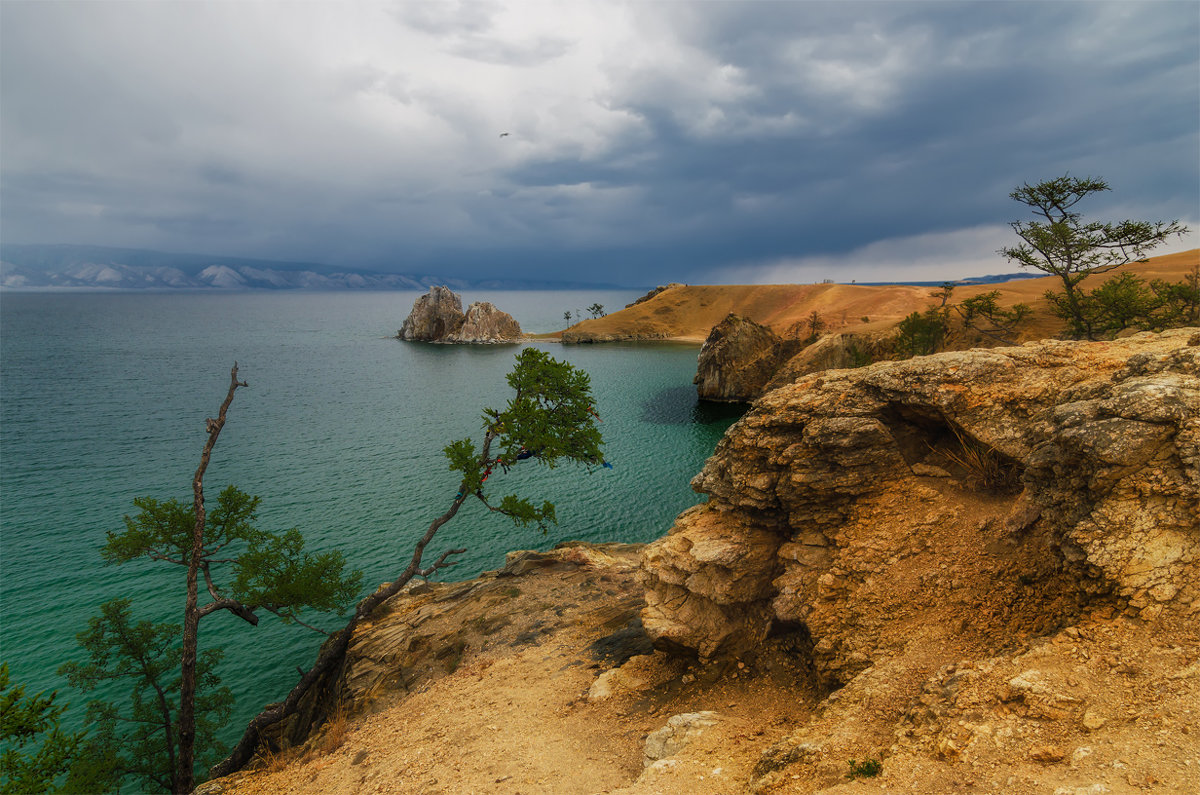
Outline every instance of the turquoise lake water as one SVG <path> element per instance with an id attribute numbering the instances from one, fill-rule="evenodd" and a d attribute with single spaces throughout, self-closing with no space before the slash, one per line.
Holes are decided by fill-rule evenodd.
<path id="1" fill-rule="evenodd" d="M 31 690 L 59 688 L 77 722 L 85 700 L 54 673 L 63 661 L 82 658 L 74 639 L 101 602 L 119 596 L 134 598 L 137 619 L 181 622 L 184 591 L 183 571 L 167 563 L 136 562 L 117 567 L 102 565 L 98 551 L 108 531 L 118 531 L 138 495 L 191 502 L 190 482 L 205 440 L 204 419 L 217 414 L 235 360 L 250 388 L 238 391 L 204 483 L 210 500 L 228 483 L 261 497 L 260 526 L 276 530 L 298 527 L 312 549 L 341 549 L 370 591 L 405 568 L 414 540 L 447 508 L 458 486 L 440 451 L 451 440 L 479 434 L 483 407 L 504 405 L 516 346 L 444 346 L 401 342 L 393 338 L 418 293 L 277 293 L 225 294 L 4 294 L 0 299 L 0 657 Z M 612 470 L 521 466 L 488 482 L 499 492 L 555 501 L 560 525 L 547 533 L 522 529 L 469 503 L 428 548 L 427 561 L 452 545 L 469 548 L 443 578 L 464 579 L 501 566 L 507 550 L 549 547 L 562 540 L 646 542 L 666 533 L 677 513 L 700 500 L 688 485 L 735 416 L 729 410 L 698 405 L 693 385 L 697 348 L 671 345 L 566 346 L 533 343 L 590 373 Z M 222 612 L 201 624 L 201 644 L 226 647 L 222 676 L 238 698 L 235 718 L 225 734 L 233 739 L 263 704 L 282 698 L 314 655 L 322 636 L 265 617 L 256 629 Z M 566 312 L 599 302 L 614 311 L 638 296 L 631 292 L 465 292 L 463 301 L 491 300 L 533 334 L 560 329 Z"/>

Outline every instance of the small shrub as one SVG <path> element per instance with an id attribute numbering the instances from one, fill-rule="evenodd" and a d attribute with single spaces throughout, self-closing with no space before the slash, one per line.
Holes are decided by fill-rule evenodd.
<path id="1" fill-rule="evenodd" d="M 874 358 L 870 351 L 859 348 L 858 343 L 851 341 L 847 347 L 847 351 L 851 360 L 851 367 L 858 368 L 873 364 Z"/>
<path id="2" fill-rule="evenodd" d="M 849 760 L 850 771 L 846 777 L 852 780 L 858 778 L 872 778 L 878 776 L 882 771 L 882 764 L 878 759 L 872 758 L 866 759 L 860 762 L 853 758 Z"/>
<path id="3" fill-rule="evenodd" d="M 931 308 L 922 313 L 915 311 L 898 324 L 898 334 L 895 341 L 897 352 L 905 358 L 935 353 L 942 343 L 948 330 L 947 311 L 941 308 Z"/>

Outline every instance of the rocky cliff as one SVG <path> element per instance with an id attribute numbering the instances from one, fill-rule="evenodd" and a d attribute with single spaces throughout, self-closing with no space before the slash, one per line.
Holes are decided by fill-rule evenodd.
<path id="1" fill-rule="evenodd" d="M 489 302 L 472 303 L 464 314 L 461 298 L 447 287 L 435 286 L 417 299 L 397 335 L 400 340 L 454 343 L 492 343 L 515 342 L 522 336 L 519 324 L 508 314 L 501 311 Z"/>
<path id="2" fill-rule="evenodd" d="M 705 657 L 741 651 L 762 640 L 774 626 L 804 625 L 814 638 L 816 663 L 830 682 L 845 683 L 892 643 L 905 643 L 908 619 L 928 612 L 932 596 L 972 617 L 983 603 L 1001 600 L 1008 614 L 1028 608 L 1028 619 L 1062 621 L 1090 599 L 1111 598 L 1124 611 L 1148 620 L 1200 614 L 1200 594 L 1195 577 L 1200 537 L 1200 333 L 1186 329 L 1109 343 L 1042 342 L 1014 348 L 949 353 L 809 376 L 765 395 L 727 434 L 692 485 L 710 500 L 682 517 L 668 535 L 650 547 L 643 560 L 648 591 L 647 628 L 664 648 L 688 648 Z M 950 578 L 924 564 L 960 548 L 963 563 Z M 894 594 L 907 588 L 929 596 L 905 605 Z"/>
<path id="3" fill-rule="evenodd" d="M 1195 639 L 1200 617 L 1200 331 L 1183 329 L 1106 343 L 1040 342 L 1014 348 L 958 352 L 811 375 L 768 393 L 728 432 L 693 484 L 709 501 L 681 515 L 671 532 L 644 551 L 642 579 L 647 588 L 646 630 L 661 650 L 712 661 L 744 659 L 776 636 L 792 636 L 803 646 L 822 690 L 878 704 L 874 731 L 898 736 L 892 754 L 936 752 L 953 760 L 973 744 L 980 758 L 1002 756 L 1006 747 L 1050 765 L 1071 757 L 1069 745 L 1113 719 L 1142 713 L 1127 697 L 1112 706 L 1111 669 L 1147 687 L 1161 674 L 1192 683 L 1175 692 L 1189 708 L 1195 706 L 1195 653 L 1177 653 L 1179 638 Z M 791 764 L 803 765 L 818 722 L 780 746 Z M 1162 638 L 1156 674 L 1127 656 L 1123 647 L 1153 649 L 1156 634 Z M 1053 719 L 1044 748 L 1012 737 Z M 826 726 L 822 747 L 853 742 L 847 729 Z M 1099 653 L 1112 654 L 1100 671 L 1077 663 Z M 1182 738 L 1194 754 L 1198 742 Z"/>

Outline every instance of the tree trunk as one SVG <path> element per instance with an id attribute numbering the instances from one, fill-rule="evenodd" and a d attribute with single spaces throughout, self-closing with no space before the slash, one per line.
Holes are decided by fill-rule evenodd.
<path id="1" fill-rule="evenodd" d="M 353 633 L 359 623 L 370 615 L 378 606 L 398 593 L 415 575 L 428 576 L 445 565 L 446 559 L 453 554 L 461 554 L 466 549 L 453 549 L 445 551 L 434 564 L 422 570 L 421 565 L 424 550 L 440 527 L 452 519 L 468 496 L 466 481 L 460 486 L 460 492 L 446 513 L 434 520 L 414 548 L 410 563 L 398 578 L 361 601 L 346 626 L 331 638 L 322 648 L 316 661 L 289 693 L 285 700 L 266 708 L 251 720 L 238 743 L 227 757 L 209 771 L 210 778 L 218 778 L 236 772 L 248 763 L 258 748 L 263 730 L 295 713 L 302 699 L 311 687 L 342 664 Z M 485 440 L 483 458 L 486 459 L 494 434 L 489 433 Z"/>
<path id="2" fill-rule="evenodd" d="M 176 768 L 172 777 L 172 792 L 176 795 L 187 795 L 193 790 L 194 774 L 196 665 L 198 650 L 198 627 L 200 617 L 198 607 L 198 580 L 203 550 L 206 515 L 204 505 L 203 478 L 237 387 L 247 385 L 237 380 L 238 367 L 235 363 L 231 371 L 231 381 L 227 395 L 221 406 L 216 420 L 207 419 L 208 439 L 203 450 L 200 463 L 193 478 L 194 510 L 195 521 L 193 530 L 192 547 L 188 560 L 187 591 L 184 614 L 181 671 L 181 682 L 178 735 L 179 745 Z"/>

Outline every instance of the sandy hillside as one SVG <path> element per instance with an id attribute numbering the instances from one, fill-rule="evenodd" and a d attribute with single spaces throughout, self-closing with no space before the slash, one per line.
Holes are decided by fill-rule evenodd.
<path id="1" fill-rule="evenodd" d="M 669 289 L 646 301 L 598 319 L 585 320 L 568 329 L 565 339 L 577 336 L 598 340 L 635 338 L 703 342 L 711 329 L 730 313 L 740 314 L 783 334 L 794 323 L 804 323 L 815 310 L 831 331 L 870 331 L 888 328 L 912 312 L 922 310 L 937 302 L 930 296 L 935 288 L 898 285 L 882 286 L 831 284 L 786 285 L 681 286 Z M 955 289 L 951 303 L 995 290 L 1001 291 L 1000 304 L 1006 308 L 1021 302 L 1034 307 L 1035 314 L 1026 326 L 1025 338 L 1032 339 L 1057 333 L 1061 324 L 1048 314 L 1043 295 L 1048 289 L 1062 290 L 1059 278 L 1049 276 L 987 285 L 963 286 Z M 1087 279 L 1083 286 L 1090 290 L 1119 273 L 1130 272 L 1148 280 L 1180 281 L 1193 268 L 1200 264 L 1200 248 L 1161 256 Z"/>

